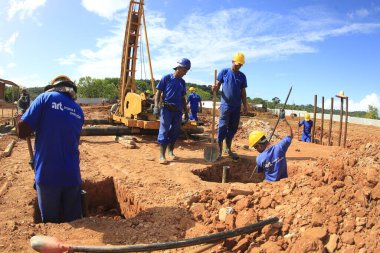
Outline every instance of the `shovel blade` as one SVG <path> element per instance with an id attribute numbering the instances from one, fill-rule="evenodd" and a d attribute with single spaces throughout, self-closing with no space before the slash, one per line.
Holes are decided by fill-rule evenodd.
<path id="1" fill-rule="evenodd" d="M 215 162 L 218 158 L 219 154 L 219 147 L 216 145 L 212 145 L 207 147 L 204 149 L 204 158 L 207 162 L 211 162 L 211 163 Z"/>

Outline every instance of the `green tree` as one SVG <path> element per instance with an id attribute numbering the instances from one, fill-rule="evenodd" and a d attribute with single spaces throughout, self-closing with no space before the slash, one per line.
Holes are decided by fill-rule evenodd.
<path id="1" fill-rule="evenodd" d="M 365 113 L 365 118 L 376 119 L 380 118 L 378 116 L 378 110 L 375 106 L 369 105 L 368 108 L 368 110 L 366 114 Z"/>
<path id="2" fill-rule="evenodd" d="M 119 93 L 118 88 L 118 78 L 93 79 L 93 78 L 86 76 L 88 77 L 84 77 L 80 78 L 77 85 L 78 89 L 78 97 L 89 98 L 104 98 L 113 99 L 117 97 Z"/>

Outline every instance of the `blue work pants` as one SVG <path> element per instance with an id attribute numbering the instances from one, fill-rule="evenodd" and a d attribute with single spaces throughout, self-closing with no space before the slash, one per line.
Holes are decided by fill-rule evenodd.
<path id="1" fill-rule="evenodd" d="M 198 107 L 194 108 L 190 107 L 190 111 L 191 113 L 189 117 L 190 120 L 193 120 L 198 121 L 197 112 L 198 114 Z"/>
<path id="2" fill-rule="evenodd" d="M 305 134 L 303 131 L 302 136 L 302 141 L 305 142 L 309 142 L 310 144 L 311 140 L 311 135 L 309 134 Z"/>
<path id="3" fill-rule="evenodd" d="M 181 131 L 182 113 L 183 112 L 179 111 L 173 112 L 168 110 L 167 108 L 163 107 L 162 109 L 161 107 L 160 125 L 158 137 L 157 142 L 162 145 L 167 145 L 176 141 Z"/>
<path id="4" fill-rule="evenodd" d="M 44 185 L 36 184 L 37 191 L 38 203 L 41 214 L 42 222 L 46 223 L 47 222 L 55 223 L 68 222 L 78 219 L 82 218 L 81 197 L 81 186 L 48 186 Z"/>
<path id="5" fill-rule="evenodd" d="M 222 142 L 224 139 L 231 140 L 232 140 L 238 129 L 239 124 L 240 120 L 240 111 L 241 107 L 234 107 L 226 105 L 221 105 L 220 108 L 219 122 L 218 135 L 218 142 Z"/>

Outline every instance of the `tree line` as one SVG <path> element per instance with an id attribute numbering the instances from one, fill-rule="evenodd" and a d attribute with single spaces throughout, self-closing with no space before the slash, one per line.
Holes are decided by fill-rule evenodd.
<path id="1" fill-rule="evenodd" d="M 119 98 L 119 78 L 109 78 L 99 79 L 86 76 L 81 78 L 76 82 L 78 90 L 78 97 L 83 98 L 105 98 L 113 101 Z M 275 97 L 270 100 L 266 100 L 258 97 L 254 98 L 247 97 L 247 102 L 254 104 L 261 104 L 266 108 L 282 108 L 283 105 L 278 97 Z M 213 100 L 212 85 L 200 85 L 193 83 L 187 83 L 187 88 L 193 87 L 196 89 L 196 93 L 204 100 Z M 375 106 L 369 105 L 367 111 L 353 111 L 348 113 L 348 116 L 364 118 L 379 119 L 378 109 Z M 148 90 L 152 93 L 151 82 L 150 80 L 136 80 L 136 92 L 141 93 Z M 284 109 L 306 111 L 310 113 L 314 113 L 314 106 L 310 104 L 305 105 L 287 104 Z M 8 102 L 13 102 L 18 99 L 19 93 L 15 94 L 14 88 L 10 87 L 6 87 L 5 94 L 5 100 Z M 27 89 L 30 95 L 31 99 L 33 99 L 43 92 L 44 87 L 33 87 Z M 333 110 L 333 114 L 339 114 L 341 110 Z M 317 112 L 322 113 L 322 108 L 317 107 Z M 324 112 L 329 115 L 330 109 L 325 109 Z M 220 91 L 217 97 L 217 101 L 220 101 Z M 156 79 L 155 86 L 160 82 Z"/>

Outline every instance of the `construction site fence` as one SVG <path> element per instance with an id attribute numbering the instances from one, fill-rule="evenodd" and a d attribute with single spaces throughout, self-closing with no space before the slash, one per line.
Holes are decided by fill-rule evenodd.
<path id="1" fill-rule="evenodd" d="M 348 123 L 350 123 L 364 125 L 380 126 L 380 120 L 374 119 L 363 118 L 355 117 L 348 116 Z M 285 112 L 286 116 L 293 116 L 297 115 L 297 117 L 300 116 L 301 120 L 302 120 L 307 112 L 306 111 L 294 110 L 287 110 L 286 108 Z M 340 120 L 340 115 L 333 114 L 332 120 L 335 121 L 339 122 Z M 272 112 L 274 114 L 279 114 L 280 109 L 269 109 L 268 107 L 268 111 Z M 324 113 L 324 120 L 329 121 L 330 119 L 330 113 Z M 316 119 L 322 119 L 322 113 L 316 113 Z M 309 113 L 311 117 L 312 120 L 313 118 L 313 113 Z M 343 122 L 345 122 L 345 117 L 343 114 Z"/>

